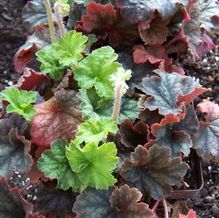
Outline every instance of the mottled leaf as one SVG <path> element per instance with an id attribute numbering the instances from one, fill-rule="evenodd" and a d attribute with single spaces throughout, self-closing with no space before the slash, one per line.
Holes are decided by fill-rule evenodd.
<path id="1" fill-rule="evenodd" d="M 45 24 L 48 22 L 46 10 L 45 5 L 43 0 L 31 0 L 33 1 L 28 1 L 28 2 L 24 8 L 23 10 L 22 17 L 29 30 L 33 30 L 36 26 Z M 55 19 L 54 15 L 53 18 L 54 19 Z"/>
<path id="2" fill-rule="evenodd" d="M 112 211 L 111 205 L 109 201 L 109 199 L 114 189 L 113 187 L 112 187 L 107 190 L 103 190 L 89 189 L 85 192 L 79 195 L 76 199 L 76 201 L 73 207 L 73 211 L 76 212 L 79 218 L 107 218 L 105 217 L 112 218 L 116 218 L 114 209 Z"/>
<path id="3" fill-rule="evenodd" d="M 25 208 L 24 202 L 22 200 L 18 191 L 14 190 L 10 190 L 8 184 L 2 178 L 0 181 L 0 217 L 3 218 L 24 218 L 26 213 Z"/>
<path id="4" fill-rule="evenodd" d="M 13 113 L 8 117 L 10 118 L 0 119 L 0 161 L 1 163 L 0 176 L 7 178 L 12 175 L 12 169 L 16 169 L 22 172 L 26 171 L 30 169 L 32 164 L 32 160 L 30 154 L 29 155 L 30 147 L 31 143 L 27 140 L 25 139 L 23 135 L 26 135 L 29 131 L 29 126 L 26 120 L 21 116 L 17 114 Z"/>
<path id="5" fill-rule="evenodd" d="M 204 92 L 208 90 L 201 87 L 201 85 L 191 77 L 187 76 L 183 76 L 177 73 L 172 73 L 170 74 L 159 70 L 154 71 L 159 75 L 159 77 L 155 76 L 148 78 L 143 79 L 143 86 L 142 91 L 151 96 L 142 105 L 152 111 L 158 109 L 161 115 L 165 115 L 172 114 L 177 115 L 181 113 L 183 109 L 184 105 L 188 105 L 193 99 Z M 179 100 L 180 97 L 180 102 Z"/>
<path id="6" fill-rule="evenodd" d="M 136 23 L 144 21 L 148 21 L 153 17 L 155 10 L 159 12 L 164 20 L 166 20 L 170 17 L 174 15 L 177 10 L 178 6 L 174 3 L 168 0 L 157 1 L 159 0 L 154 1 L 148 0 L 149 1 L 141 0 L 119 0 L 117 1 L 117 5 L 122 11 L 122 16 L 131 23 Z"/>
<path id="7" fill-rule="evenodd" d="M 55 188 L 54 184 L 50 184 L 52 183 L 51 182 L 47 183 L 47 186 L 41 187 L 39 187 L 37 194 L 37 199 L 34 205 L 35 206 L 34 208 L 36 212 L 44 213 L 48 213 L 52 215 L 52 217 L 65 217 L 65 214 L 71 214 L 73 218 L 74 217 L 72 212 L 71 211 L 73 205 L 75 200 L 75 195 L 69 190 L 70 191 L 65 191 L 58 189 Z"/>
<path id="8" fill-rule="evenodd" d="M 152 218 L 152 211 L 148 207 L 148 205 L 142 202 L 139 202 L 141 198 L 142 194 L 135 188 L 131 188 L 130 189 L 128 185 L 124 185 L 119 188 L 111 188 L 107 191 L 93 190 L 89 190 L 83 194 L 78 197 L 75 204 L 74 203 L 73 211 L 76 211 L 79 217 L 80 218 L 106 218 L 104 217 L 113 218 L 133 218 L 131 217 L 140 218 Z"/>
<path id="9" fill-rule="evenodd" d="M 199 155 L 206 160 L 208 160 L 213 156 L 215 157 L 216 161 L 219 161 L 219 146 L 218 148 L 219 140 L 219 106 L 216 104 L 208 100 L 204 100 L 204 101 L 199 104 L 198 103 L 198 108 L 201 112 L 205 114 L 205 121 L 201 121 L 200 123 L 200 127 L 198 132 L 193 138 L 194 144 L 194 148 L 196 148 L 198 152 Z"/>
<path id="10" fill-rule="evenodd" d="M 159 199 L 164 197 L 171 193 L 172 189 L 171 185 L 172 186 L 178 184 L 183 178 L 186 173 L 188 166 L 186 163 L 182 162 L 181 158 L 176 158 L 172 159 L 171 154 L 171 150 L 167 147 L 158 147 L 157 145 L 153 145 L 149 150 L 140 145 L 139 145 L 131 155 L 130 159 L 126 159 L 123 163 L 121 169 L 121 175 L 133 186 L 138 188 L 141 192 L 146 194 L 150 196 L 155 199 Z"/>
<path id="11" fill-rule="evenodd" d="M 35 108 L 37 112 L 35 116 L 34 116 L 32 120 L 31 131 L 32 141 L 38 145 L 47 147 L 56 139 L 65 139 L 69 140 L 74 138 L 75 133 L 79 124 L 82 122 L 81 113 L 79 110 L 79 100 L 76 96 L 76 91 L 67 91 L 63 89 L 55 93 L 55 96 L 48 100 L 42 103 L 35 105 Z"/>

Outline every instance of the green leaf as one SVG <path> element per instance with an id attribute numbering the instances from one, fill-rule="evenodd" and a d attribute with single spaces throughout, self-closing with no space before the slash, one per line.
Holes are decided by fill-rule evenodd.
<path id="1" fill-rule="evenodd" d="M 116 179 L 113 177 L 112 173 L 116 166 L 118 161 L 118 157 L 116 156 L 117 150 L 115 144 L 111 142 L 109 143 L 105 143 L 98 147 L 97 143 L 90 143 L 81 148 L 79 146 L 75 141 L 72 141 L 66 149 L 66 155 L 69 161 L 71 167 L 74 172 L 78 173 L 79 178 L 84 185 L 92 187 L 99 189 L 106 189 L 116 183 Z"/>
<path id="2" fill-rule="evenodd" d="M 81 111 L 84 119 L 86 120 L 88 119 L 92 119 L 97 120 L 102 118 L 111 117 L 112 113 L 112 107 L 113 103 L 112 100 L 103 100 L 96 94 L 95 90 L 89 90 L 81 89 L 77 96 L 81 101 L 80 108 Z"/>
<path id="3" fill-rule="evenodd" d="M 38 162 L 38 166 L 41 171 L 48 177 L 59 180 L 58 181 L 58 187 L 65 190 L 71 188 L 75 191 L 82 190 L 85 188 L 81 183 L 79 179 L 77 174 L 72 171 L 70 166 L 68 160 L 65 155 L 65 147 L 68 143 L 67 141 L 63 140 L 57 140 L 55 141 L 54 141 L 50 149 L 45 151 L 44 152 Z"/>
<path id="4" fill-rule="evenodd" d="M 113 99 L 114 97 L 114 85 L 112 81 L 110 79 L 113 74 L 117 72 L 118 68 L 120 68 L 121 64 L 117 62 L 116 61 L 118 56 L 111 47 L 107 46 L 94 50 L 89 56 L 88 56 L 82 60 L 79 64 L 79 65 L 74 74 L 74 77 L 77 82 L 78 80 L 79 86 L 83 89 L 89 89 L 94 87 L 98 95 L 107 99 Z"/>
<path id="5" fill-rule="evenodd" d="M 100 98 L 95 92 L 95 90 L 87 90 L 81 89 L 77 96 L 81 101 L 80 108 L 81 111 L 84 119 L 86 120 L 91 118 L 92 119 L 97 120 L 103 118 L 108 118 L 112 116 L 113 105 L 113 101 L 109 99 L 108 100 Z M 124 97 L 122 98 L 122 102 L 121 109 L 118 123 L 122 123 L 123 120 L 128 119 L 132 120 L 133 121 L 137 118 L 140 112 L 140 108 L 138 106 L 138 102 L 132 99 L 131 99 Z"/>
<path id="6" fill-rule="evenodd" d="M 57 47 L 56 49 L 57 44 L 53 44 L 49 46 L 42 49 L 36 53 L 37 59 L 41 62 L 41 66 L 40 68 L 42 72 L 48 73 L 49 77 L 50 77 L 55 80 L 61 79 L 63 77 L 65 68 L 63 64 L 61 64 L 59 59 L 57 55 Z"/>
<path id="7" fill-rule="evenodd" d="M 57 50 L 58 56 L 60 63 L 64 65 L 64 66 L 68 66 L 77 65 L 79 60 L 80 61 L 83 57 L 83 55 L 81 54 L 86 47 L 86 42 L 88 41 L 88 37 L 84 35 L 81 33 L 74 31 L 69 31 L 71 32 L 67 32 L 63 38 L 61 38 L 57 44 L 56 48 Z"/>
<path id="8" fill-rule="evenodd" d="M 0 94 L 0 99 L 9 102 L 9 104 L 7 107 L 7 112 L 10 113 L 15 112 L 21 115 L 27 120 L 31 120 L 31 119 L 36 112 L 32 105 L 31 104 L 35 102 L 37 98 L 37 92 L 32 91 L 28 91 L 20 90 L 16 88 L 8 88 L 10 89 L 3 90 Z"/>
<path id="9" fill-rule="evenodd" d="M 106 119 L 94 120 L 88 120 L 83 123 L 80 125 L 76 134 L 76 138 L 77 142 L 81 143 L 83 142 L 88 143 L 92 143 L 92 142 L 97 144 L 103 140 L 107 138 L 108 133 L 116 133 L 118 129 L 118 128 L 115 122 L 110 118 L 104 118 Z"/>

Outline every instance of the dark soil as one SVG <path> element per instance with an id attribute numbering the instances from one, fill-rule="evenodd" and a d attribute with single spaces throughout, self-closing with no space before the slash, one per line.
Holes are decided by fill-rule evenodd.
<path id="1" fill-rule="evenodd" d="M 25 0 L 1 0 L 0 3 L 0 69 L 0 90 L 4 89 L 7 86 L 12 84 L 19 76 L 14 70 L 13 57 L 18 48 L 25 42 L 26 36 L 22 23 L 21 13 L 25 4 Z M 195 199 L 188 199 L 188 206 L 196 210 L 199 217 L 202 218 L 219 218 L 219 165 L 203 163 L 203 170 L 205 182 L 205 185 L 203 189 Z M 202 84 L 206 87 L 212 88 L 212 92 L 205 95 L 204 97 L 207 97 L 219 103 L 219 75 L 218 71 L 219 63 L 219 48 L 215 51 L 210 53 L 205 56 L 203 60 L 199 61 L 194 64 L 190 56 L 186 55 L 180 57 L 180 61 L 188 74 L 199 79 L 201 84 Z"/>
<path id="2" fill-rule="evenodd" d="M 25 32 L 23 28 L 21 14 L 26 1 L 22 0 L 0 0 L 0 56 L 0 90 L 4 89 L 5 86 L 11 85 L 14 80 L 20 76 L 14 71 L 13 57 L 17 50 L 25 41 L 26 37 Z"/>

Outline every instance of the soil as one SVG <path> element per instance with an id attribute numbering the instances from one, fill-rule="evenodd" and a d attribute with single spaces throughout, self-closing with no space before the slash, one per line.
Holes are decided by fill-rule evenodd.
<path id="1" fill-rule="evenodd" d="M 18 48 L 25 42 L 26 34 L 22 24 L 22 20 L 21 16 L 22 10 L 25 4 L 25 0 L 1 0 L 0 3 L 0 70 L 0 90 L 4 89 L 7 86 L 12 84 L 20 76 L 14 71 L 13 57 Z M 195 199 L 191 199 L 187 200 L 189 208 L 193 208 L 197 213 L 200 218 L 219 218 L 219 166 L 212 163 L 208 164 L 203 162 L 203 171 L 205 182 L 204 188 L 202 190 Z M 212 92 L 204 96 L 219 103 L 219 75 L 218 71 L 219 61 L 219 48 L 208 54 L 200 61 L 195 64 L 191 62 L 191 58 L 188 54 L 180 57 L 180 61 L 182 65 L 186 70 L 188 74 L 199 79 L 204 86 L 212 88 Z"/>

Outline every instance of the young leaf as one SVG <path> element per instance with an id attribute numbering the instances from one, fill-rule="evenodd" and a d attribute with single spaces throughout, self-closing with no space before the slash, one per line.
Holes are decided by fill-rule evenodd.
<path id="1" fill-rule="evenodd" d="M 78 143 L 83 143 L 81 142 L 90 143 L 95 143 L 97 144 L 103 140 L 105 140 L 106 139 L 108 134 L 111 133 L 116 133 L 118 129 L 118 128 L 115 122 L 110 118 L 104 118 L 106 119 L 94 120 L 88 120 L 81 124 L 78 128 L 78 130 L 76 134 L 76 138 Z"/>
<path id="2" fill-rule="evenodd" d="M 114 88 L 113 84 L 110 80 L 111 75 L 117 72 L 117 71 L 121 66 L 116 60 L 118 56 L 111 47 L 107 46 L 106 47 L 102 47 L 93 51 L 92 53 L 81 61 L 80 61 L 79 65 L 75 71 L 74 73 L 74 77 L 77 82 L 78 80 L 79 86 L 83 89 L 89 89 L 94 87 L 98 95 L 107 99 L 113 99 L 114 97 Z"/>
<path id="3" fill-rule="evenodd" d="M 86 42 L 88 41 L 88 37 L 79 33 L 75 31 L 70 31 L 66 33 L 65 36 L 60 39 L 56 46 L 57 55 L 61 65 L 66 66 L 74 66 L 78 64 L 78 63 L 83 57 L 82 53 L 86 46 Z"/>
<path id="4" fill-rule="evenodd" d="M 36 53 L 37 59 L 41 62 L 41 66 L 40 68 L 42 72 L 48 73 L 49 77 L 50 77 L 55 80 L 61 79 L 63 77 L 64 73 L 65 66 L 64 65 L 60 63 L 60 60 L 57 53 L 57 47 L 56 49 L 57 44 L 53 44 L 49 46 L 42 49 Z"/>
<path id="5" fill-rule="evenodd" d="M 199 104 L 198 103 L 198 108 L 201 112 L 205 114 L 205 121 L 200 122 L 200 127 L 198 132 L 193 138 L 194 146 L 197 150 L 199 155 L 201 155 L 205 160 L 209 160 L 213 155 L 215 157 L 216 161 L 219 161 L 219 146 L 218 148 L 219 140 L 219 106 L 216 104 L 208 100 L 204 100 L 204 101 Z"/>
<path id="6" fill-rule="evenodd" d="M 152 111 L 158 109 L 160 114 L 163 115 L 173 114 L 176 115 L 182 113 L 184 105 L 188 105 L 193 99 L 204 92 L 208 91 L 208 89 L 204 89 L 200 84 L 191 77 L 181 75 L 177 73 L 172 73 L 170 74 L 160 70 L 155 71 L 160 77 L 155 76 L 148 78 L 143 79 L 143 86 L 142 91 L 151 96 L 142 105 Z"/>
<path id="7" fill-rule="evenodd" d="M 37 97 L 37 93 L 33 91 L 28 91 L 20 90 L 16 88 L 9 88 L 0 92 L 0 99 L 9 102 L 9 104 L 7 107 L 7 112 L 10 113 L 15 112 L 21 115 L 27 120 L 30 121 L 36 112 L 33 107 L 32 104 L 33 103 L 36 101 Z"/>
<path id="8" fill-rule="evenodd" d="M 69 161 L 71 167 L 74 172 L 78 173 L 79 178 L 82 184 L 99 189 L 107 189 L 108 187 L 113 185 L 116 181 L 112 174 L 113 171 L 116 167 L 118 161 L 118 157 L 116 157 L 117 150 L 114 143 L 105 143 L 98 147 L 97 143 L 94 142 L 87 144 L 82 148 L 80 148 L 76 141 L 72 141 L 66 149 L 66 155 Z"/>
<path id="9" fill-rule="evenodd" d="M 38 145 L 42 146 L 47 147 L 56 139 L 62 139 L 71 140 L 74 136 L 76 132 L 78 126 L 82 121 L 81 113 L 79 110 L 79 100 L 76 96 L 76 92 L 71 90 L 66 90 L 62 89 L 56 92 L 55 96 L 46 101 L 39 104 L 35 105 L 35 108 L 37 112 L 35 116 L 33 117 L 31 127 L 31 133 L 32 141 Z"/>
<path id="10" fill-rule="evenodd" d="M 43 152 L 43 153 L 38 161 L 38 168 L 48 177 L 59 180 L 58 181 L 58 187 L 64 190 L 68 190 L 70 188 L 75 191 L 81 190 L 85 189 L 84 188 L 79 179 L 77 174 L 73 172 L 72 171 L 70 166 L 68 160 L 65 155 L 65 146 L 69 143 L 63 140 L 56 140 L 58 141 L 54 141 L 50 149 Z"/>
<path id="11" fill-rule="evenodd" d="M 142 202 L 139 202 L 141 198 L 142 194 L 135 188 L 131 188 L 127 185 L 124 185 L 119 188 L 111 188 L 107 190 L 97 190 L 91 189 L 86 192 L 82 194 L 77 198 L 72 210 L 77 212 L 79 218 L 103 218 L 107 217 L 112 218 L 133 218 L 131 217 L 140 218 L 152 218 L 152 211 L 148 207 L 148 205 Z"/>
<path id="12" fill-rule="evenodd" d="M 121 174 L 132 186 L 136 187 L 143 193 L 145 193 L 155 199 L 159 199 L 164 197 L 168 195 L 172 190 L 171 186 L 175 185 L 181 181 L 186 173 L 188 166 L 185 162 L 182 162 L 181 158 L 176 158 L 172 159 L 171 154 L 171 150 L 167 147 L 158 147 L 157 145 L 153 145 L 149 150 L 140 145 L 131 154 L 130 159 L 126 159 L 123 163 L 121 167 Z"/>

